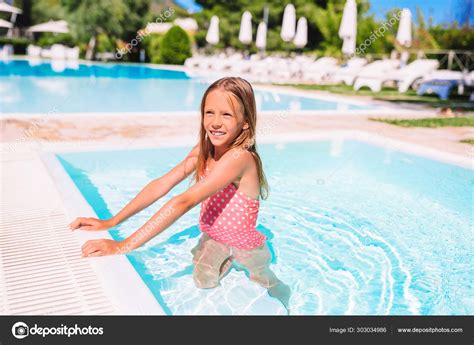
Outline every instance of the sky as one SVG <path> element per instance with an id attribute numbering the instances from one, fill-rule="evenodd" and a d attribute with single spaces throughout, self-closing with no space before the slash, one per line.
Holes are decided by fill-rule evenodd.
<path id="1" fill-rule="evenodd" d="M 472 0 L 370 0 L 371 6 L 369 13 L 374 14 L 377 19 L 384 19 L 384 14 L 389 10 L 396 7 L 401 8 L 408 8 L 411 10 L 414 20 L 416 20 L 416 8 L 419 7 L 422 11 L 425 18 L 425 22 L 428 23 L 429 16 L 433 16 L 433 24 L 448 24 L 453 23 L 457 18 L 458 22 L 464 13 L 469 9 L 467 16 L 470 20 L 471 26 L 474 26 L 474 5 Z"/>

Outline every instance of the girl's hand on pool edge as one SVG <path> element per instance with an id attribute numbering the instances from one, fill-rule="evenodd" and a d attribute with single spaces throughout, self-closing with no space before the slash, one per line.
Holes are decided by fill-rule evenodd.
<path id="1" fill-rule="evenodd" d="M 69 224 L 70 229 L 73 230 L 98 231 L 106 230 L 114 226 L 113 222 L 109 219 L 110 220 L 101 220 L 96 218 L 88 217 L 77 217 L 73 222 Z"/>
<path id="2" fill-rule="evenodd" d="M 102 256 L 123 254 L 128 252 L 124 241 L 118 241 L 107 239 L 100 239 L 96 240 L 90 240 L 86 242 L 81 248 L 82 252 L 82 257 Z"/>

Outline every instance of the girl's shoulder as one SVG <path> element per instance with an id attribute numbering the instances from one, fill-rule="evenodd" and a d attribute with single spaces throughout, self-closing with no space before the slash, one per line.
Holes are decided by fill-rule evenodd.
<path id="1" fill-rule="evenodd" d="M 230 150 L 226 153 L 227 157 L 226 156 L 227 159 L 236 161 L 237 164 L 242 167 L 246 170 L 255 168 L 256 166 L 255 158 L 251 152 L 245 149 L 237 148 L 235 148 Z"/>
<path id="2" fill-rule="evenodd" d="M 256 164 L 252 153 L 247 150 L 242 150 L 235 148 L 228 151 L 217 161 L 210 156 L 205 163 L 206 170 L 211 170 L 217 164 L 226 164 L 232 161 L 232 165 L 237 164 L 244 167 L 251 167 Z"/>
<path id="3" fill-rule="evenodd" d="M 199 153 L 199 145 L 195 145 L 188 154 L 185 159 L 186 162 L 190 162 L 191 163 L 194 168 L 196 164 L 198 159 Z"/>
<path id="4" fill-rule="evenodd" d="M 188 156 L 193 157 L 197 157 L 199 155 L 200 149 L 199 144 L 196 144 L 191 150 L 188 155 Z"/>

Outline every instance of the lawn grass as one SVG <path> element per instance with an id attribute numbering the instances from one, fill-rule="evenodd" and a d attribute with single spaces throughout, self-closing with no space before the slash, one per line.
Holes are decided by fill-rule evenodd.
<path id="1" fill-rule="evenodd" d="M 465 139 L 460 141 L 460 142 L 469 144 L 474 145 L 474 138 L 469 138 L 471 139 Z"/>
<path id="2" fill-rule="evenodd" d="M 394 119 L 372 118 L 368 118 L 373 121 L 377 121 L 399 126 L 406 127 L 427 127 L 431 128 L 451 126 L 457 127 L 470 126 L 474 126 L 474 117 L 467 116 L 465 117 L 437 118 L 408 119 Z"/>
<path id="3" fill-rule="evenodd" d="M 395 103 L 404 103 L 425 105 L 432 108 L 449 108 L 460 111 L 474 111 L 474 102 L 469 102 L 468 91 L 465 95 L 451 94 L 449 100 L 441 100 L 435 95 L 428 95 L 418 96 L 416 92 L 411 89 L 404 93 L 399 93 L 397 89 L 395 88 L 384 87 L 380 92 L 373 92 L 366 88 L 356 91 L 350 86 L 344 84 L 332 85 L 318 85 L 296 84 L 278 84 L 276 85 L 296 87 L 297 89 L 310 90 L 326 91 L 337 94 L 367 96 L 373 97 L 376 100 L 380 100 Z"/>
<path id="4" fill-rule="evenodd" d="M 377 95 L 386 96 L 394 96 L 399 95 L 398 90 L 394 88 L 384 88 L 378 93 L 373 92 L 368 89 L 362 89 L 358 91 L 355 91 L 352 86 L 344 85 L 346 84 L 326 85 L 320 85 L 312 84 L 314 85 L 302 84 L 275 84 L 282 86 L 289 86 L 305 90 L 313 90 L 326 91 L 334 93 L 343 94 L 359 95 L 368 96 L 379 96 Z M 416 92 L 412 90 L 408 90 L 407 94 L 416 96 Z"/>

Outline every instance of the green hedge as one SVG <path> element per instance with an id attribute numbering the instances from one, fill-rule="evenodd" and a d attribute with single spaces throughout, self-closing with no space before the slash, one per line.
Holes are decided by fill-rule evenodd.
<path id="1" fill-rule="evenodd" d="M 77 45 L 77 42 L 72 35 L 68 33 L 58 34 L 46 33 L 42 33 L 40 38 L 39 39 L 36 44 L 37 45 L 41 47 L 46 47 L 50 46 L 54 44 L 61 44 L 69 47 L 73 47 Z"/>
<path id="2" fill-rule="evenodd" d="M 167 64 L 171 64 L 182 65 L 186 59 L 192 56 L 191 47 L 191 43 L 190 39 L 188 35 L 181 27 L 177 26 L 173 26 L 164 36 L 160 44 L 159 54 L 161 63 Z"/>
<path id="3" fill-rule="evenodd" d="M 106 52 L 115 52 L 115 43 L 114 39 L 108 36 L 104 33 L 100 33 L 102 34 L 97 35 L 96 47 L 96 51 L 101 53 Z"/>
<path id="4" fill-rule="evenodd" d="M 474 30 L 467 27 L 459 28 L 456 26 L 446 28 L 441 26 L 436 26 L 429 29 L 430 33 L 442 49 L 448 49 L 471 50 L 474 46 Z"/>
<path id="5" fill-rule="evenodd" d="M 148 61 L 152 63 L 157 63 L 157 64 L 161 63 L 160 50 L 160 44 L 163 37 L 163 35 L 154 33 L 147 36 L 146 36 L 142 43 L 142 45 L 145 49 L 146 61 Z"/>
<path id="6" fill-rule="evenodd" d="M 4 45 L 9 44 L 13 46 L 14 54 L 19 55 L 25 55 L 26 53 L 26 49 L 29 44 L 32 44 L 32 41 L 22 38 L 12 38 L 0 37 L 0 45 Z"/>

